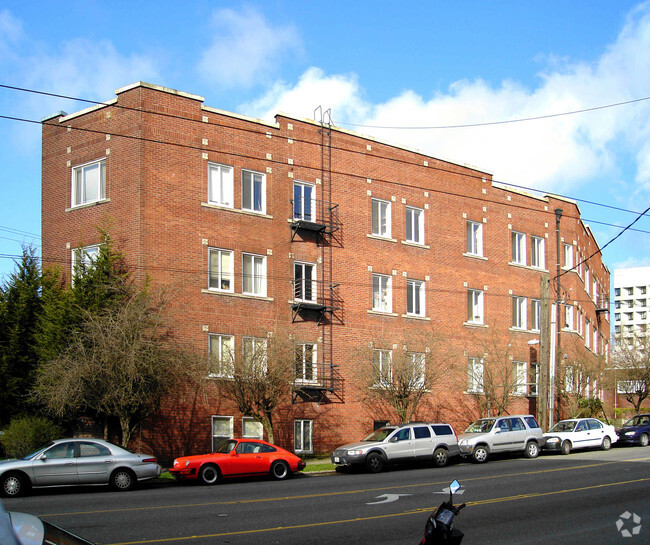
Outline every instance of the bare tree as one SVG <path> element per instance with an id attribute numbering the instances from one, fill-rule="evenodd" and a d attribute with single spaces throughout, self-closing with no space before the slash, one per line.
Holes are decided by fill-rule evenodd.
<path id="1" fill-rule="evenodd" d="M 361 395 L 366 403 L 377 403 L 390 409 L 401 423 L 409 422 L 417 412 L 421 402 L 441 380 L 445 376 L 449 374 L 451 367 L 448 349 L 440 335 L 431 330 L 422 330 L 415 332 L 404 332 L 398 342 L 391 343 L 383 338 L 374 338 L 366 347 L 359 350 L 355 357 L 365 364 L 358 367 L 358 383 L 361 387 Z"/>
<path id="2" fill-rule="evenodd" d="M 128 446 L 132 433 L 143 419 L 157 410 L 162 400 L 178 385 L 198 384 L 205 375 L 205 363 L 178 346 L 163 316 L 163 310 L 170 297 L 159 292 L 156 301 L 148 292 L 140 291 L 120 304 L 94 314 L 86 313 L 78 333 L 59 356 L 40 365 L 34 393 L 57 416 L 91 411 L 99 415 L 119 418 L 122 446 Z"/>
<path id="3" fill-rule="evenodd" d="M 214 374 L 218 378 L 217 387 L 221 395 L 235 404 L 242 415 L 250 417 L 261 423 L 266 432 L 270 442 L 274 442 L 274 413 L 278 407 L 290 400 L 291 390 L 295 372 L 296 358 L 296 342 L 286 331 L 279 330 L 274 333 L 256 337 L 252 336 L 244 336 L 242 340 L 243 349 L 241 353 L 235 353 L 227 348 L 214 355 L 211 367 L 218 371 Z"/>
<path id="4" fill-rule="evenodd" d="M 492 326 L 488 328 L 477 330 L 473 336 L 471 346 L 466 352 L 468 356 L 468 384 L 467 391 L 474 396 L 481 415 L 500 415 L 506 412 L 515 395 L 526 393 L 527 386 L 526 373 L 528 352 L 517 345 L 515 337 L 511 331 L 507 336 L 500 335 L 496 326 Z"/>
<path id="5" fill-rule="evenodd" d="M 641 335 L 632 337 L 617 337 L 614 350 L 612 354 L 612 369 L 610 369 L 611 382 L 615 392 L 622 394 L 628 402 L 634 406 L 636 413 L 640 412 L 642 403 L 650 396 L 650 337 Z"/>

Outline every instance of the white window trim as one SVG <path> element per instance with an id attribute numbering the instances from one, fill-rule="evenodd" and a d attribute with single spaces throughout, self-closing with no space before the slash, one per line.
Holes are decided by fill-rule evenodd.
<path id="1" fill-rule="evenodd" d="M 426 308 L 425 303 L 426 299 L 425 294 L 425 285 L 424 281 L 412 279 L 407 279 L 407 316 L 425 317 L 426 313 Z M 408 311 L 409 304 L 413 304 L 414 309 L 419 305 L 420 312 Z M 409 285 L 413 285 L 411 297 L 409 297 Z M 413 297 L 413 301 L 409 300 Z"/>
<path id="2" fill-rule="evenodd" d="M 215 444 L 217 439 L 220 444 L 223 439 L 229 439 L 233 438 L 233 416 L 216 415 L 212 415 L 211 418 L 211 428 L 212 450 L 216 450 L 217 445 Z M 218 420 L 229 423 L 229 433 L 228 437 L 220 435 L 215 435 L 215 431 L 214 426 L 215 420 Z"/>
<path id="3" fill-rule="evenodd" d="M 247 439 L 263 439 L 264 429 L 262 424 L 258 421 L 251 417 L 244 416 L 242 419 L 242 438 Z M 252 434 L 246 434 L 247 425 L 256 429 L 258 433 Z"/>
<path id="4" fill-rule="evenodd" d="M 516 231 L 511 231 L 511 263 L 524 266 L 527 264 L 526 247 L 526 237 L 525 233 L 520 232 Z"/>
<path id="5" fill-rule="evenodd" d="M 97 160 L 92 161 L 72 167 L 71 194 L 71 208 L 77 208 L 104 201 L 106 200 L 106 158 L 102 158 Z M 79 202 L 75 202 L 77 194 L 77 175 L 80 171 L 82 174 L 82 179 L 86 179 L 83 173 L 87 168 L 95 165 L 99 166 L 99 186 L 97 189 L 97 198 L 87 200 L 82 197 Z"/>
<path id="6" fill-rule="evenodd" d="M 515 376 L 517 381 L 513 390 L 513 393 L 517 395 L 526 395 L 528 392 L 528 363 L 521 361 L 514 361 L 514 370 Z"/>
<path id="7" fill-rule="evenodd" d="M 267 293 L 267 257 L 262 255 L 249 253 L 242 253 L 242 294 L 251 296 L 266 297 Z M 252 259 L 253 271 L 250 281 L 253 291 L 246 291 L 245 288 L 248 280 L 245 273 L 247 259 Z M 258 258 L 262 261 L 261 269 L 262 269 L 260 274 L 256 276 L 255 269 L 255 264 Z M 255 286 L 257 278 L 260 284 L 260 288 L 259 292 L 255 291 Z"/>
<path id="8" fill-rule="evenodd" d="M 314 184 L 296 180 L 294 183 L 294 191 L 293 198 L 294 200 L 292 212 L 294 220 L 300 220 L 314 222 L 316 221 L 316 186 Z M 300 199 L 302 204 L 301 209 L 299 214 L 296 214 L 296 197 L 295 193 L 298 186 L 300 189 Z M 304 209 L 304 201 L 309 200 L 312 214 L 306 215 Z M 304 188 L 310 188 L 312 195 L 310 199 L 304 199 Z"/>
<path id="9" fill-rule="evenodd" d="M 242 210 L 252 213 L 259 214 L 266 214 L 266 176 L 264 173 L 246 169 L 242 169 L 241 178 L 241 187 L 242 199 L 241 206 Z M 257 174 L 261 177 L 261 201 L 259 210 L 255 209 L 254 181 Z M 252 207 L 246 207 L 244 204 L 244 198 L 245 176 L 250 174 L 251 192 L 251 203 Z"/>
<path id="10" fill-rule="evenodd" d="M 391 202 L 384 200 L 373 198 L 371 200 L 371 235 L 384 239 L 391 239 Z M 382 222 L 381 220 L 383 216 L 382 211 L 385 205 L 385 232 L 381 233 L 382 227 Z M 375 223 L 374 218 L 375 208 L 375 204 L 378 206 L 377 211 L 378 215 L 377 222 L 378 232 L 375 231 Z"/>
<path id="11" fill-rule="evenodd" d="M 480 358 L 472 357 L 468 357 L 468 383 L 467 389 L 468 393 L 483 393 L 484 389 L 483 385 L 484 375 L 484 366 L 483 362 Z"/>
<path id="12" fill-rule="evenodd" d="M 542 237 L 531 235 L 531 267 L 536 269 L 545 270 L 546 263 L 545 256 L 545 239 Z"/>
<path id="13" fill-rule="evenodd" d="M 467 323 L 472 324 L 484 324 L 484 294 L 483 290 L 472 289 L 468 289 L 467 294 L 467 309 L 468 313 L 467 318 Z"/>
<path id="14" fill-rule="evenodd" d="M 387 313 L 392 313 L 392 278 L 390 275 L 374 274 L 372 276 L 372 310 L 376 312 Z M 376 291 L 375 280 L 379 281 Z M 385 291 L 385 300 L 381 297 Z"/>
<path id="15" fill-rule="evenodd" d="M 213 349 L 213 342 L 217 342 L 219 347 L 220 354 L 218 354 L 219 361 L 218 362 L 219 372 L 214 373 L 212 372 L 208 372 L 208 376 L 212 378 L 220 377 L 221 378 L 229 378 L 233 376 L 233 364 L 232 360 L 234 356 L 234 352 L 235 348 L 233 335 L 217 334 L 209 334 L 208 339 L 208 350 L 211 362 L 214 356 Z M 228 340 L 230 354 L 228 356 L 223 354 L 222 349 L 223 345 L 221 340 Z M 224 357 L 230 357 L 230 363 L 224 361 Z M 228 372 L 223 372 L 225 367 L 229 368 Z"/>
<path id="16" fill-rule="evenodd" d="M 296 453 L 309 454 L 313 453 L 313 419 L 294 419 L 294 452 Z M 307 445 L 307 449 L 303 441 L 304 433 L 304 429 L 306 424 L 308 424 L 308 432 L 310 445 Z M 298 424 L 300 428 L 300 441 L 298 441 L 298 437 L 296 435 L 296 428 Z"/>
<path id="17" fill-rule="evenodd" d="M 530 324 L 531 328 L 531 331 L 540 331 L 541 311 L 541 299 L 531 299 L 530 309 L 531 313 L 531 320 Z"/>
<path id="18" fill-rule="evenodd" d="M 512 296 L 512 328 L 519 330 L 527 330 L 527 298 L 520 296 Z"/>
<path id="19" fill-rule="evenodd" d="M 234 167 L 227 165 L 212 162 L 208 162 L 208 193 L 207 204 L 228 208 L 234 208 Z M 220 186 L 216 192 L 213 184 L 213 173 L 218 173 Z"/>
<path id="20" fill-rule="evenodd" d="M 211 291 L 230 293 L 234 293 L 234 251 L 220 248 L 208 248 L 208 289 Z M 220 286 L 214 287 L 210 285 L 213 277 L 212 270 L 212 257 L 213 253 L 217 253 L 219 255 L 230 254 L 230 270 L 224 272 L 223 270 L 219 271 L 214 276 Z M 225 288 L 222 287 L 224 281 L 230 281 L 230 288 Z M 223 261 L 219 258 L 219 267 Z"/>
<path id="21" fill-rule="evenodd" d="M 483 224 L 477 221 L 467 220 L 466 229 L 466 255 L 481 257 L 484 257 L 483 248 Z"/>
<path id="22" fill-rule="evenodd" d="M 373 356 L 373 373 L 376 379 L 375 386 L 378 387 L 384 387 L 392 384 L 392 351 L 385 349 L 374 349 Z"/>
<path id="23" fill-rule="evenodd" d="M 294 269 L 293 300 L 298 301 L 313 302 L 317 301 L 318 294 L 317 273 L 317 267 L 315 263 L 304 262 L 300 261 L 294 261 Z M 302 267 L 303 273 L 306 267 L 311 267 L 312 275 L 311 279 L 307 279 L 303 276 L 300 280 L 301 290 L 303 297 L 297 297 L 298 288 L 297 290 L 298 278 L 296 278 L 295 270 L 297 265 Z M 309 283 L 312 296 L 311 298 L 304 297 L 307 291 L 306 289 L 307 283 Z"/>
<path id="24" fill-rule="evenodd" d="M 87 270 L 92 266 L 99 255 L 100 245 L 96 244 L 83 247 L 76 248 L 71 251 L 71 277 L 73 281 L 77 274 L 76 270 L 79 263 L 83 263 Z"/>
<path id="25" fill-rule="evenodd" d="M 406 234 L 407 232 L 406 242 L 419 245 L 424 245 L 424 210 L 420 208 L 410 206 L 406 206 Z M 412 237 L 408 238 L 408 226 L 411 225 Z"/>
<path id="26" fill-rule="evenodd" d="M 318 359 L 317 352 L 317 343 L 297 343 L 296 348 L 301 347 L 301 353 L 300 351 L 301 358 L 300 360 L 296 359 L 296 368 L 300 363 L 301 367 L 300 377 L 297 372 L 295 375 L 294 382 L 298 384 L 317 384 L 319 380 L 318 373 L 318 367 L 317 363 Z M 307 346 L 311 347 L 312 362 L 306 361 Z M 308 373 L 306 372 L 308 367 L 311 367 L 311 378 L 307 378 Z M 296 349 L 296 355 L 298 355 L 298 351 Z"/>

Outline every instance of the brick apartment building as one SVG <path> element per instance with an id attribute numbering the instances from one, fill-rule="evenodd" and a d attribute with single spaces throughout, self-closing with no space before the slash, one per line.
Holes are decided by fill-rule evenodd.
<path id="1" fill-rule="evenodd" d="M 276 415 L 276 442 L 298 452 L 321 452 L 370 432 L 377 423 L 396 419 L 385 407 L 369 405 L 358 394 L 359 370 L 373 365 L 359 357 L 360 349 L 372 347 L 375 364 L 384 367 L 410 334 L 423 331 L 438 332 L 457 356 L 440 364 L 453 370 L 425 396 L 415 417 L 421 420 L 446 420 L 461 429 L 479 414 L 473 391 L 480 390 L 482 348 L 476 343 L 477 335 L 491 334 L 506 346 L 519 381 L 508 412 L 535 412 L 540 344 L 575 346 L 592 358 L 607 353 L 610 323 L 598 300 L 609 293 L 609 271 L 601 261 L 597 243 L 574 202 L 549 195 L 539 197 L 495 183 L 487 172 L 391 145 L 322 123 L 278 115 L 274 124 L 204 106 L 202 97 L 139 82 L 116 91 L 116 99 L 69 115 L 62 112 L 43 120 L 43 176 L 42 229 L 44 265 L 59 265 L 69 276 L 75 259 L 92 257 L 99 241 L 98 225 L 106 227 L 138 279 L 179 287 L 171 311 L 176 334 L 218 362 L 220 354 L 253 347 L 282 325 L 295 336 L 299 361 L 293 397 Z M 259 435 L 261 429 L 214 393 L 198 399 L 183 391 L 143 428 L 142 437 L 162 458 L 210 448 L 212 440 L 224 435 Z M 560 335 L 554 329 L 555 309 L 543 303 L 542 278 L 550 278 L 550 301 L 557 300 L 557 254 L 560 258 Z M 557 237 L 555 209 L 562 209 Z"/>

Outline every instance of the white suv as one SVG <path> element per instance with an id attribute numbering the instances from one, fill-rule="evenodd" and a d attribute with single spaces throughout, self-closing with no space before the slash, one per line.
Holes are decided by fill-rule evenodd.
<path id="1" fill-rule="evenodd" d="M 397 426 L 385 426 L 375 431 L 360 442 L 347 444 L 337 448 L 331 456 L 332 461 L 339 469 L 359 465 L 365 465 L 369 472 L 376 473 L 381 472 L 385 465 L 400 462 L 428 462 L 440 467 L 447 465 L 449 458 L 459 454 L 457 437 L 453 429 L 449 424 L 441 423 L 423 423 L 418 422 Z"/>
<path id="2" fill-rule="evenodd" d="M 459 437 L 459 445 L 461 456 L 470 457 L 477 463 L 487 462 L 490 453 L 515 452 L 523 452 L 526 457 L 535 459 L 546 442 L 542 431 L 534 417 L 530 415 L 514 415 L 480 419 L 470 425 Z"/>

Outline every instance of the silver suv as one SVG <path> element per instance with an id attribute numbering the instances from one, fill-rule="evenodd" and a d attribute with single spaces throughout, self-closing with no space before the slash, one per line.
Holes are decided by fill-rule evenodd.
<path id="1" fill-rule="evenodd" d="M 486 462 L 491 453 L 515 452 L 523 452 L 527 458 L 536 458 L 545 441 L 542 431 L 534 417 L 530 415 L 515 415 L 480 419 L 471 424 L 459 437 L 459 445 L 461 456 L 470 457 L 476 462 L 481 463 Z"/>
<path id="2" fill-rule="evenodd" d="M 331 456 L 332 461 L 339 469 L 363 464 L 372 473 L 381 472 L 385 465 L 400 462 L 428 462 L 440 467 L 447 465 L 449 458 L 459 454 L 458 442 L 455 432 L 449 424 L 441 423 L 423 423 L 418 422 L 397 426 L 385 426 L 376 430 L 360 442 L 347 444 L 337 448 Z"/>

